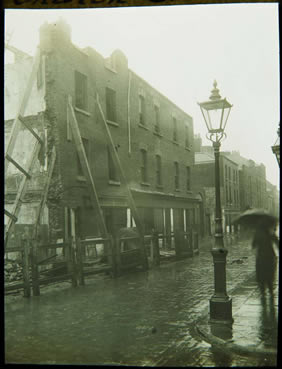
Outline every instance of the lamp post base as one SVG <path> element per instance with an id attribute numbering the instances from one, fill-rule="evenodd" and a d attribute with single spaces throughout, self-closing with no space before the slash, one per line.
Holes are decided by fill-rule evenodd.
<path id="1" fill-rule="evenodd" d="M 232 299 L 228 297 L 221 297 L 223 298 L 216 297 L 212 297 L 210 300 L 210 318 L 209 322 L 211 323 L 215 323 L 232 324 L 234 320 L 233 321 L 232 314 Z"/>

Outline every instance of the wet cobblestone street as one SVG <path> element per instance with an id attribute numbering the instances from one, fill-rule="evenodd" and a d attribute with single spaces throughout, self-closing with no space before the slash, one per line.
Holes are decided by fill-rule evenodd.
<path id="1" fill-rule="evenodd" d="M 213 292 L 213 267 L 211 253 L 205 248 L 199 255 L 180 261 L 165 263 L 146 272 L 129 273 L 117 279 L 105 278 L 86 278 L 86 285 L 74 289 L 70 287 L 48 293 L 43 290 L 41 296 L 24 299 L 11 300 L 7 297 L 5 303 L 5 351 L 7 363 L 100 364 L 111 364 L 163 366 L 169 365 L 184 366 L 264 366 L 263 360 L 219 354 L 208 344 L 198 339 L 193 332 L 193 324 L 207 308 L 209 299 Z M 254 272 L 254 256 L 249 246 L 243 243 L 228 246 L 227 268 L 228 293 Z M 240 302 L 233 301 L 235 307 Z"/>

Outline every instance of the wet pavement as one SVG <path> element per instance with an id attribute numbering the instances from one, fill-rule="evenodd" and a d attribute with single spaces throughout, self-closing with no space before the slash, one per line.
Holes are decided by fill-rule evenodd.
<path id="1" fill-rule="evenodd" d="M 195 323 L 207 313 L 208 303 L 213 291 L 213 267 L 211 255 L 206 246 L 201 248 L 200 254 L 184 260 L 165 263 L 146 272 L 130 273 L 116 279 L 96 277 L 86 278 L 86 285 L 73 289 L 65 283 L 63 288 L 52 291 L 42 290 L 41 296 L 28 299 L 22 298 L 12 299 L 7 297 L 5 301 L 5 363 L 60 364 L 107 364 L 149 366 L 268 366 L 274 363 L 260 356 L 243 356 L 221 350 L 205 342 L 195 329 Z M 254 272 L 254 256 L 249 244 L 239 243 L 228 246 L 227 273 L 228 292 L 237 291 L 233 298 L 234 313 L 238 312 L 242 302 L 243 289 L 240 295 L 239 286 L 253 292 L 256 286 L 251 286 Z M 252 305 L 245 320 L 235 316 L 236 332 L 240 332 L 253 315 L 252 323 L 260 327 L 257 314 L 253 314 Z"/>

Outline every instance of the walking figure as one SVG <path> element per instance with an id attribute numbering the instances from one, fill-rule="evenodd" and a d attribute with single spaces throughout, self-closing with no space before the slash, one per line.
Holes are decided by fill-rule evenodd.
<path id="1" fill-rule="evenodd" d="M 270 308 L 273 309 L 274 307 L 274 281 L 276 276 L 277 264 L 277 257 L 273 247 L 275 242 L 278 246 L 278 239 L 274 232 L 274 228 L 264 226 L 262 222 L 256 230 L 252 245 L 256 252 L 256 278 L 258 285 L 260 289 L 263 308 L 266 304 L 266 292 L 268 288 L 270 296 Z"/>

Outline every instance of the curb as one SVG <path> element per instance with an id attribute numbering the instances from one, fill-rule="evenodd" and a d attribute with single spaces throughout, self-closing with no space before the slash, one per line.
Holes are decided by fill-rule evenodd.
<path id="1" fill-rule="evenodd" d="M 226 352 L 233 353 L 243 356 L 260 357 L 277 357 L 277 349 L 271 348 L 259 348 L 254 345 L 243 346 L 232 342 L 232 339 L 226 341 L 212 334 L 208 333 L 208 329 L 204 328 L 207 326 L 208 312 L 206 308 L 205 311 L 202 315 L 194 324 L 194 328 L 195 332 L 201 339 L 215 347 Z M 242 282 L 240 284 L 234 287 L 230 292 L 231 294 L 240 289 Z M 244 283 L 252 279 L 254 275 L 254 271 L 245 279 Z"/>
<path id="2" fill-rule="evenodd" d="M 249 346 L 247 347 L 239 345 L 230 341 L 226 341 L 213 335 L 206 332 L 203 328 L 198 326 L 196 322 L 195 326 L 195 330 L 202 339 L 212 345 L 216 347 L 225 351 L 229 351 L 230 353 L 234 353 L 238 354 L 242 356 L 255 356 L 253 357 L 262 356 L 266 357 L 273 356 L 277 357 L 277 350 L 271 348 L 267 349 L 261 349 L 255 346 Z"/>

